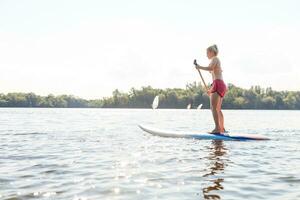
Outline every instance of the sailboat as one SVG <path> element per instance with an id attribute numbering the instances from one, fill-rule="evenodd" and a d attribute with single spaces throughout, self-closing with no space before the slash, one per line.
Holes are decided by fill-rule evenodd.
<path id="1" fill-rule="evenodd" d="M 200 104 L 197 108 L 197 109 L 201 109 L 203 105 L 204 104 Z"/>
<path id="2" fill-rule="evenodd" d="M 159 103 L 159 96 L 158 95 L 156 96 L 155 97 L 152 104 L 152 109 L 156 109 L 158 107 Z"/>
<path id="3" fill-rule="evenodd" d="M 187 109 L 191 109 L 191 104 L 188 104 Z"/>

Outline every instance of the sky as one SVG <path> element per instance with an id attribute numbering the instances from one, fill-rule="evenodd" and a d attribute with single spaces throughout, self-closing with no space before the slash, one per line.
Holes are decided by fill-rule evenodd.
<path id="1" fill-rule="evenodd" d="M 300 1 L 294 0 L 254 0 L 250 1 L 242 0 L 213 1 L 195 0 L 93 0 L 78 1 L 74 0 L 53 0 L 49 1 L 33 0 L 0 0 L 0 93 L 17 92 L 33 92 L 40 95 L 58 94 L 69 94 L 88 99 L 100 98 L 111 95 L 113 90 L 118 89 L 126 93 L 132 87 L 137 88 L 150 85 L 156 88 L 170 88 L 177 87 L 184 88 L 187 83 L 200 82 L 200 77 L 193 65 L 193 60 L 197 59 L 198 63 L 205 66 L 210 62 L 206 57 L 206 48 L 213 44 L 217 44 L 220 52 L 219 57 L 222 64 L 224 81 L 245 88 L 257 85 L 264 87 L 271 87 L 276 90 L 300 90 L 300 61 L 299 56 L 300 38 Z M 209 73 L 203 72 L 206 82 L 212 82 Z"/>

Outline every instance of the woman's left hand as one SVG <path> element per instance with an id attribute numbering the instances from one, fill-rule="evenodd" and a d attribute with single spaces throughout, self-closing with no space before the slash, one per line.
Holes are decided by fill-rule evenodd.
<path id="1" fill-rule="evenodd" d="M 197 61 L 198 60 L 194 59 L 194 62 L 193 62 L 195 66 L 198 66 Z"/>
<path id="2" fill-rule="evenodd" d="M 194 64 L 196 69 L 199 70 L 200 70 L 200 66 L 197 64 L 197 60 L 195 58 L 193 64 Z"/>

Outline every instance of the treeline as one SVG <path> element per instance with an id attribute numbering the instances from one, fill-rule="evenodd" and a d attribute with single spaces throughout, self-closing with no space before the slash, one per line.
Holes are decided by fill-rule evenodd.
<path id="1" fill-rule="evenodd" d="M 33 93 L 16 93 L 0 94 L 0 107 L 28 107 L 73 108 L 150 108 L 153 100 L 156 95 L 159 95 L 159 108 L 186 108 L 188 104 L 192 104 L 192 108 L 196 108 L 199 104 L 203 104 L 203 108 L 209 108 L 209 99 L 203 87 L 196 83 L 186 84 L 186 88 L 179 88 L 157 89 L 149 86 L 138 89 L 132 88 L 127 94 L 116 89 L 113 93 L 111 97 L 93 100 L 87 100 L 69 95 L 62 95 L 56 96 L 52 95 L 44 96 L 37 95 Z M 243 89 L 232 84 L 228 84 L 228 91 L 223 102 L 223 108 L 228 109 L 300 109 L 300 92 L 286 91 L 275 91 L 270 88 L 262 88 L 259 86 L 254 86 L 249 89 Z"/>

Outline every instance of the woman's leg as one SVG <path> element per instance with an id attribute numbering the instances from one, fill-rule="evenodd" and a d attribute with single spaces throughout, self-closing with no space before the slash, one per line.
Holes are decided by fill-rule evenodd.
<path id="1" fill-rule="evenodd" d="M 224 132 L 225 131 L 224 124 L 224 118 L 223 114 L 221 110 L 223 98 L 220 98 L 219 105 L 218 104 L 219 116 L 219 123 L 221 132 Z"/>
<path id="2" fill-rule="evenodd" d="M 218 111 L 219 102 L 221 98 L 216 92 L 210 95 L 210 100 L 211 108 L 215 124 L 215 129 L 211 132 L 214 133 L 220 133 L 222 131 L 220 126 L 219 117 L 219 109 Z"/>

